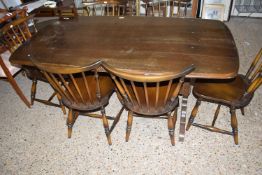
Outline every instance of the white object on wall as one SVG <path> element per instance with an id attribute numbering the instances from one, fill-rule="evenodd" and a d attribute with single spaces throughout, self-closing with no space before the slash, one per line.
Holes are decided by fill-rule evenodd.
<path id="1" fill-rule="evenodd" d="M 22 4 L 23 3 L 19 0 L 2 0 L 5 5 L 9 8 L 11 7 L 15 7 Z M 2 5 L 4 6 L 3 3 Z"/>

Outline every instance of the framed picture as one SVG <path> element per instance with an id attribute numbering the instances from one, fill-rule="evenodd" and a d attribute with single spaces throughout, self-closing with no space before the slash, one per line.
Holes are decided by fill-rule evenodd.
<path id="1" fill-rule="evenodd" d="M 224 19 L 224 5 L 220 4 L 204 4 L 203 8 L 202 17 L 204 19 L 211 19 L 223 21 Z"/>
<path id="2" fill-rule="evenodd" d="M 221 9 L 222 7 L 217 7 L 219 6 L 222 5 L 223 6 L 224 10 L 223 10 L 224 12 L 223 17 L 223 21 L 228 21 L 230 18 L 232 8 L 233 0 L 199 0 L 200 2 L 200 9 L 201 9 L 199 13 L 199 16 L 203 17 L 201 18 L 205 18 L 204 16 L 204 12 L 206 8 L 210 9 L 210 5 L 213 6 L 218 6 L 216 7 L 215 8 L 219 9 L 217 8 Z"/>

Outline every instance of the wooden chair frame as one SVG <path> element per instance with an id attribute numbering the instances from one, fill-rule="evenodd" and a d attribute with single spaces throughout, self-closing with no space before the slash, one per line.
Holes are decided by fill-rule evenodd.
<path id="1" fill-rule="evenodd" d="M 102 2 L 95 2 L 91 4 L 86 6 L 86 11 L 87 9 L 88 16 L 120 16 L 121 14 L 120 12 L 122 11 L 122 15 L 126 14 L 125 13 L 125 5 L 120 3 L 121 2 L 115 1 L 106 1 Z"/>
<path id="2" fill-rule="evenodd" d="M 19 18 L 3 27 L 1 30 L 3 40 L 6 46 L 10 51 L 12 53 L 19 47 L 23 44 L 25 44 L 29 42 L 32 36 L 32 34 L 28 26 L 27 21 L 33 19 L 34 15 L 30 15 L 32 16 L 23 17 Z M 45 100 L 36 98 L 37 81 L 40 80 L 45 82 L 47 81 L 38 69 L 31 67 L 23 66 L 22 69 L 24 70 L 25 74 L 28 78 L 32 80 L 31 93 L 31 101 L 30 106 L 34 104 L 34 101 L 37 101 L 47 105 L 49 105 L 61 108 L 64 114 L 66 114 L 65 108 L 64 107 L 61 102 L 61 99 L 58 94 L 54 92 L 50 97 L 48 100 Z M 59 104 L 57 104 L 52 102 L 51 103 L 52 99 L 56 96 L 59 102 Z M 33 26 L 34 32 L 37 33 L 37 30 L 34 24 Z M 26 100 L 26 103 L 28 107 L 28 100 Z M 24 97 L 21 98 L 24 99 Z"/>
<path id="3" fill-rule="evenodd" d="M 187 12 L 187 7 L 190 2 L 190 0 L 160 0 L 156 2 L 150 0 L 146 2 L 145 6 L 146 12 L 146 16 L 148 16 L 150 11 L 151 11 L 153 17 L 154 16 L 156 15 L 154 14 L 158 14 L 158 17 L 169 17 L 173 17 L 174 15 L 174 8 L 176 5 L 178 9 L 177 12 L 176 16 L 179 17 L 181 16 L 180 9 L 181 7 L 185 7 L 184 12 L 184 16 L 186 16 Z M 169 16 L 168 16 L 167 11 L 168 13 L 168 8 L 170 8 L 170 12 Z"/>
<path id="4" fill-rule="evenodd" d="M 1 38 L 3 43 L 8 50 L 12 53 L 19 47 L 26 42 L 28 42 L 32 36 L 27 23 L 28 20 L 33 18 L 33 16 L 29 16 L 27 17 L 21 17 L 7 24 L 0 30 L 1 34 Z M 8 68 L 1 57 L 0 60 L 0 65 L 3 70 L 5 74 L 7 79 L 18 95 L 26 105 L 26 106 L 30 108 L 31 106 L 29 102 L 16 82 L 13 76 L 10 72 Z"/>
<path id="5" fill-rule="evenodd" d="M 245 90 L 240 99 L 237 99 L 233 101 L 229 101 L 222 99 L 218 99 L 216 98 L 203 95 L 195 90 L 195 87 L 193 90 L 193 94 L 197 99 L 197 101 L 194 108 L 193 109 L 190 117 L 187 124 L 186 130 L 190 130 L 189 129 L 191 125 L 206 129 L 213 132 L 217 132 L 225 134 L 231 135 L 234 137 L 234 141 L 237 146 L 238 142 L 238 127 L 236 115 L 235 109 L 240 109 L 243 116 L 244 114 L 244 107 L 248 105 L 252 99 L 255 92 L 261 85 L 262 83 L 262 49 L 260 49 L 260 50 L 253 61 L 245 76 L 243 75 L 239 75 L 237 76 L 244 80 Z M 199 124 L 194 122 L 194 120 L 198 111 L 198 109 L 202 101 L 210 102 L 218 104 L 217 108 L 215 112 L 213 120 L 211 125 L 205 125 Z M 228 131 L 218 128 L 214 126 L 218 116 L 220 110 L 221 104 L 230 108 L 231 118 L 231 122 L 232 132 Z M 234 89 L 231 90 L 234 91 Z"/>
<path id="6" fill-rule="evenodd" d="M 6 66 L 3 60 L 2 59 L 1 55 L 0 57 L 0 66 L 3 70 L 6 76 L 6 78 L 13 88 L 20 98 L 26 105 L 29 109 L 31 107 L 30 103 L 20 88 L 15 80 L 13 75 L 11 74 L 9 70 Z"/>
<path id="7" fill-rule="evenodd" d="M 104 82 L 106 81 L 101 82 L 101 76 L 99 72 L 98 74 L 98 69 L 101 69 L 101 60 L 88 66 L 82 67 L 49 67 L 42 64 L 35 64 L 43 73 L 48 81 L 51 85 L 61 97 L 64 105 L 69 108 L 69 112 L 67 121 L 68 131 L 68 138 L 71 138 L 72 132 L 72 128 L 78 116 L 81 114 L 96 118 L 102 119 L 105 132 L 109 145 L 113 144 L 112 143 L 110 134 L 111 134 L 109 127 L 108 119 L 112 119 L 114 120 L 119 118 L 123 110 L 123 107 L 115 118 L 106 116 L 105 111 L 105 106 L 108 104 L 110 96 L 111 96 L 114 90 L 113 81 L 107 94 L 103 94 L 102 88 L 108 85 Z M 91 75 L 86 74 L 88 73 L 94 73 L 93 77 L 95 78 L 95 85 L 88 81 L 87 77 Z M 97 110 L 101 110 L 101 115 L 92 113 Z M 81 89 L 81 82 L 83 85 Z M 80 81 L 77 79 L 80 78 Z M 100 84 L 103 83 L 103 85 Z"/>
<path id="8" fill-rule="evenodd" d="M 178 95 L 183 84 L 186 75 L 195 69 L 192 65 L 188 67 L 183 70 L 178 74 L 171 73 L 161 74 L 136 74 L 119 70 L 112 67 L 105 63 L 104 62 L 103 66 L 110 74 L 116 85 L 117 89 L 118 96 L 122 104 L 128 112 L 127 126 L 126 133 L 126 140 L 128 142 L 131 131 L 133 116 L 153 117 L 153 118 L 165 115 L 167 115 L 168 123 L 168 128 L 172 146 L 175 145 L 174 132 L 177 117 Z M 155 92 L 151 97 L 151 92 L 152 86 Z M 139 88 L 142 89 L 143 96 L 140 95 Z M 166 94 L 163 100 L 162 98 L 162 94 Z M 172 82 L 175 80 L 179 81 L 176 83 Z M 162 87 L 166 87 L 164 91 L 160 91 L 164 88 Z M 167 85 L 162 85 L 164 81 Z M 170 114 L 174 111 L 173 115 Z"/>

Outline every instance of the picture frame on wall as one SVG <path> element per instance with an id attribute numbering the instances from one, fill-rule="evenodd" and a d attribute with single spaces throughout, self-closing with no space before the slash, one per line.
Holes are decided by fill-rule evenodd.
<path id="1" fill-rule="evenodd" d="M 218 20 L 223 21 L 224 19 L 224 9 L 225 11 L 224 5 L 220 4 L 204 4 L 203 8 L 202 17 L 203 19 L 207 19 Z"/>
<path id="2" fill-rule="evenodd" d="M 218 14 L 216 15 L 216 13 L 218 13 L 223 9 L 224 13 L 223 14 L 223 20 L 222 20 L 219 18 L 218 20 L 224 21 L 228 21 L 230 18 L 231 13 L 232 9 L 232 6 L 233 0 L 200 0 L 201 4 L 200 5 L 200 9 L 199 16 L 200 16 L 205 19 L 209 19 L 206 15 L 207 11 L 209 11 L 208 13 L 210 17 L 210 18 L 214 19 L 217 19 L 214 16 L 222 16 Z M 212 12 L 211 14 L 212 9 L 210 8 L 214 8 L 218 10 L 216 11 L 214 11 L 213 17 L 213 18 L 212 17 Z"/>

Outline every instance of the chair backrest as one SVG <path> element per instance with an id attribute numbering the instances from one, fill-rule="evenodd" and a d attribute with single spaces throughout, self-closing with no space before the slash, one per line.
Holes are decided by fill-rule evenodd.
<path id="1" fill-rule="evenodd" d="M 136 1 L 134 0 L 126 0 L 125 5 L 125 11 L 124 15 L 129 16 L 136 16 Z M 122 2 L 123 5 L 125 0 L 123 0 L 123 4 Z"/>
<path id="2" fill-rule="evenodd" d="M 60 94 L 65 105 L 72 108 L 82 110 L 94 110 L 104 105 L 102 104 L 107 104 L 109 97 L 113 91 L 113 83 L 109 75 L 104 72 L 98 72 L 99 67 L 100 69 L 101 62 L 99 61 L 91 65 L 83 67 L 70 67 L 66 66 L 60 67 L 53 66 L 55 67 L 46 66 L 43 64 L 39 64 L 35 62 L 34 63 L 43 73 L 48 81 L 55 90 Z"/>
<path id="3" fill-rule="evenodd" d="M 193 65 L 186 68 L 178 74 L 171 73 L 157 74 L 137 74 L 128 72 L 124 72 L 120 70 L 114 68 L 104 63 L 103 65 L 105 69 L 109 72 L 116 85 L 119 94 L 120 100 L 127 108 L 137 113 L 145 115 L 160 115 L 169 112 L 174 109 L 178 103 L 177 97 L 184 81 L 185 76 L 195 69 Z"/>
<path id="4" fill-rule="evenodd" d="M 109 0 L 105 1 L 99 0 L 95 0 L 94 2 L 89 4 L 90 5 L 86 5 L 86 7 L 88 11 L 88 16 L 118 16 L 123 15 L 125 10 L 125 6 L 120 2 L 122 1 L 114 0 Z"/>
<path id="5" fill-rule="evenodd" d="M 255 92 L 260 86 L 262 83 L 262 47 L 260 50 L 253 61 L 245 76 L 246 79 L 249 80 L 249 84 L 247 89 L 247 93 L 251 94 Z"/>
<path id="6" fill-rule="evenodd" d="M 151 9 L 151 14 L 152 16 L 163 17 L 168 17 L 172 15 L 173 13 L 174 5 L 173 0 L 151 0 L 147 1 L 147 9 L 148 7 L 150 11 Z"/>
<path id="7" fill-rule="evenodd" d="M 27 23 L 30 18 L 33 18 L 30 16 L 26 17 L 22 17 L 15 20 L 7 24 L 0 30 L 1 34 L 1 38 L 4 43 L 11 53 L 13 52 L 21 45 L 32 37 L 32 35 L 30 31 Z"/>
<path id="8" fill-rule="evenodd" d="M 60 7 L 58 8 L 59 18 L 60 20 L 73 19 L 77 17 L 78 17 L 78 15 L 76 7 L 73 5 L 68 6 L 70 7 Z"/>
<path id="9" fill-rule="evenodd" d="M 178 17 L 182 16 L 186 16 L 187 12 L 187 7 L 191 4 L 191 0 L 173 0 L 174 7 L 175 6 L 177 6 L 177 12 L 176 16 Z M 184 7 L 184 13 L 181 13 L 180 10 L 181 7 Z M 170 15 L 172 16 L 175 14 Z M 194 10 L 193 7 L 192 10 Z"/>
<path id="10" fill-rule="evenodd" d="M 192 0 L 147 0 L 147 4 L 146 6 L 150 8 L 152 16 L 163 17 L 172 17 L 175 15 L 174 12 L 174 7 L 177 6 L 177 11 L 176 15 L 177 17 L 181 16 L 180 9 L 180 7 L 184 7 L 185 9 L 185 13 L 187 7 L 191 1 Z"/>

